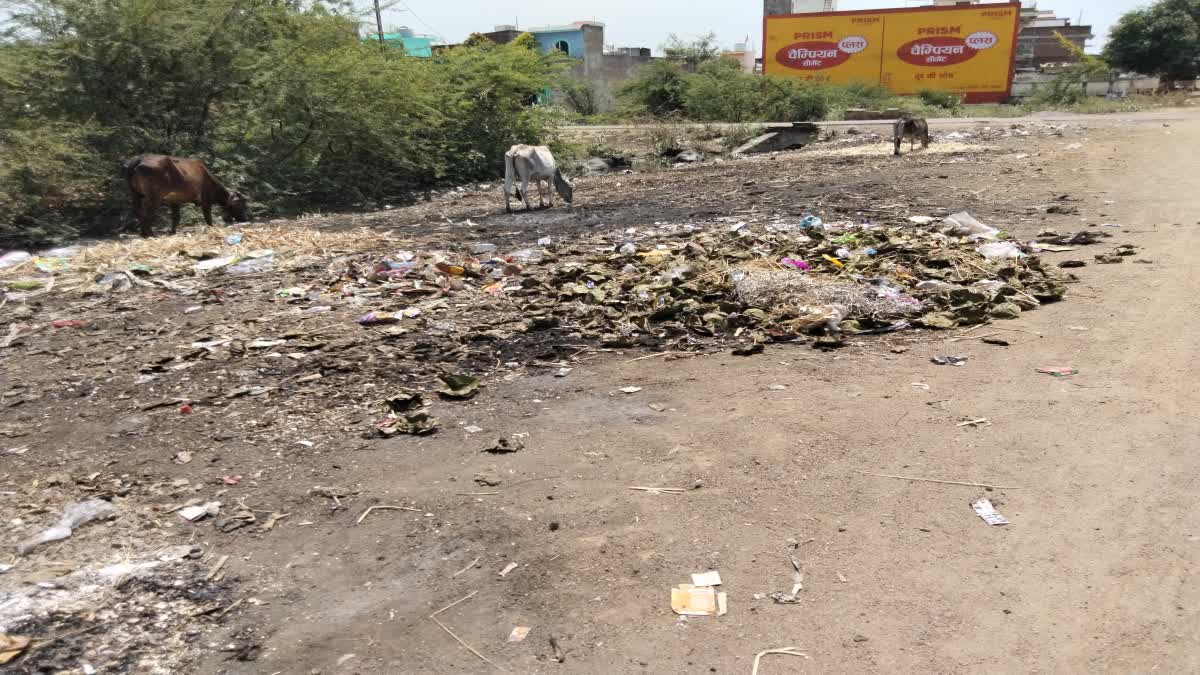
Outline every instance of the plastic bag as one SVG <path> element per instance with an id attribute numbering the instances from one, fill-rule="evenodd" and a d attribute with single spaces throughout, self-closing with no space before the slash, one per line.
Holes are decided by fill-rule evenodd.
<path id="1" fill-rule="evenodd" d="M 32 259 L 33 256 L 29 253 L 24 251 L 12 251 L 0 257 L 0 269 L 16 266 Z"/>
<path id="2" fill-rule="evenodd" d="M 248 274 L 269 271 L 274 265 L 273 251 L 268 249 L 255 251 L 240 259 L 234 264 L 226 268 L 225 272 L 228 274 Z"/>
<path id="3" fill-rule="evenodd" d="M 1004 242 L 996 242 L 983 245 L 976 249 L 981 255 L 990 260 L 1000 260 L 1021 258 L 1025 255 L 1017 245 L 1012 242 L 1006 241 Z"/>
<path id="4" fill-rule="evenodd" d="M 42 544 L 65 539 L 71 536 L 75 528 L 92 521 L 108 519 L 117 516 L 117 510 L 111 503 L 97 499 L 73 503 L 65 507 L 61 519 L 53 526 L 46 529 L 18 546 L 18 554 L 24 555 Z"/>
<path id="5" fill-rule="evenodd" d="M 978 221 L 964 211 L 945 218 L 944 222 L 949 226 L 946 232 L 955 236 L 964 236 L 973 240 L 982 239 L 995 240 L 999 235 L 999 231 Z"/>

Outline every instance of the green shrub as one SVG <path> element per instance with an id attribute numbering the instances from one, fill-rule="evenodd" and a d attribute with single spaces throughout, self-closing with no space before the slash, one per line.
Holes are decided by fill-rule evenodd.
<path id="1" fill-rule="evenodd" d="M 647 114 L 657 116 L 668 116 L 680 113 L 684 108 L 684 98 L 686 86 L 686 76 L 680 65 L 667 61 L 654 61 L 641 68 L 637 77 L 624 84 L 619 90 L 619 95 L 629 103 L 632 110 L 640 114 Z"/>
<path id="2" fill-rule="evenodd" d="M 918 98 L 926 105 L 950 111 L 958 109 L 962 103 L 962 99 L 960 95 L 942 90 L 930 89 L 925 89 L 917 92 Z"/>

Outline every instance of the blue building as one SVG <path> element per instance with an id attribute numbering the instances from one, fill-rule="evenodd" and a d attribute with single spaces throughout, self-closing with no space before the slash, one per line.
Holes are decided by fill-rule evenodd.
<path id="1" fill-rule="evenodd" d="M 433 36 L 416 34 L 410 28 L 400 27 L 394 32 L 384 33 L 383 38 L 385 43 L 395 44 L 399 43 L 404 49 L 405 53 L 411 56 L 427 58 L 432 57 L 432 45 L 439 40 Z"/>
<path id="2" fill-rule="evenodd" d="M 605 24 L 594 21 L 580 21 L 565 25 L 537 27 L 521 30 L 514 26 L 497 26 L 493 32 L 483 34 L 489 39 L 501 44 L 510 42 L 523 33 L 527 32 L 533 35 L 543 53 L 560 52 L 576 60 L 572 70 L 573 76 L 585 80 L 591 84 L 603 109 L 611 107 L 615 100 L 615 93 L 622 83 L 637 76 L 641 67 L 652 60 L 651 50 L 647 48 L 613 48 L 605 46 L 604 37 Z"/>

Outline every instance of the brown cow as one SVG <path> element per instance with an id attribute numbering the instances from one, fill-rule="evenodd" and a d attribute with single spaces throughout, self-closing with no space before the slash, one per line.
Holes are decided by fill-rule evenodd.
<path id="1" fill-rule="evenodd" d="M 201 160 L 152 154 L 143 154 L 127 160 L 123 165 L 123 174 L 128 181 L 132 196 L 133 208 L 142 237 L 152 236 L 159 209 L 163 203 L 170 205 L 172 218 L 171 234 L 176 233 L 180 219 L 180 209 L 183 204 L 197 204 L 201 207 L 205 221 L 210 227 L 213 223 L 211 212 L 213 204 L 222 208 L 225 223 L 248 221 L 247 202 L 241 194 L 227 188 L 212 175 Z"/>

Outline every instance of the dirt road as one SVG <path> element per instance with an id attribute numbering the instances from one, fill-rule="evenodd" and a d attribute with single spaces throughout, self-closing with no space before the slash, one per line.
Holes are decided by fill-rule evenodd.
<path id="1" fill-rule="evenodd" d="M 1051 221 L 1061 229 L 1116 222 L 1114 243 L 1138 244 L 1141 263 L 1087 266 L 1066 301 L 973 331 L 863 339 L 832 355 L 797 345 L 777 345 L 752 358 L 718 355 L 668 360 L 632 350 L 593 357 L 565 376 L 512 377 L 453 414 L 453 422 L 486 430 L 363 443 L 350 439 L 302 456 L 292 449 L 305 420 L 278 422 L 279 444 L 227 447 L 211 462 L 255 477 L 238 488 L 252 506 L 293 511 L 274 532 L 233 537 L 197 527 L 191 538 L 230 555 L 231 594 L 246 602 L 195 639 L 202 651 L 188 671 L 204 673 L 484 673 L 747 673 L 760 650 L 798 646 L 807 656 L 765 656 L 760 673 L 1200 672 L 1200 591 L 1194 581 L 1200 554 L 1200 467 L 1196 347 L 1200 282 L 1192 260 L 1200 245 L 1200 177 L 1192 150 L 1200 141 L 1200 115 L 1186 114 L 1169 122 L 1111 123 L 1081 139 L 1041 139 L 1005 149 L 1005 159 L 950 157 L 913 170 L 907 185 L 924 199 L 993 216 L 1068 193 L 1080 212 Z M 669 589 L 706 570 L 719 570 L 730 602 L 727 616 L 681 620 L 671 610 Z M 133 475 L 171 477 L 196 467 L 172 467 L 169 458 L 189 436 L 154 433 L 111 461 Z M 823 185 L 868 185 L 880 165 L 848 155 L 835 161 L 847 173 L 822 175 Z M 342 512 L 312 506 L 309 487 L 350 484 L 363 496 Z M 479 453 L 483 438 L 521 435 L 526 449 L 508 456 Z M 778 604 L 756 595 L 792 589 L 794 560 L 800 564 L 804 587 L 798 604 Z M 986 496 L 1012 523 L 988 527 L 970 506 Z M 876 477 L 863 472 L 1008 486 L 994 489 Z M 1045 223 L 1014 216 L 1009 227 L 1027 240 Z M 416 511 L 377 511 L 354 523 L 368 503 L 415 505 Z M 1059 379 L 1034 372 L 1045 365 L 1078 367 L 1079 376 Z M 237 640 L 254 640 L 253 658 L 226 653 L 221 646 Z M 799 154 L 780 161 L 779 172 L 804 172 L 810 160 Z M 714 167 L 699 174 L 741 184 L 734 168 Z M 937 355 L 967 355 L 963 368 L 931 364 Z M 634 491 L 630 486 L 682 487 L 680 495 Z M 16 470 L 23 479 L 58 466 L 50 462 Z M 524 642 L 506 642 L 517 625 L 532 628 Z M 476 485 L 476 474 L 491 474 L 499 485 Z M 1009 347 L 982 343 L 985 336 L 1004 338 Z M 636 180 L 689 180 L 683 174 Z M 990 425 L 958 426 L 985 417 Z"/>
<path id="2" fill-rule="evenodd" d="M 1195 408 L 1195 302 L 1200 286 L 1191 258 L 1199 248 L 1200 178 L 1191 149 L 1200 138 L 1200 122 L 1093 135 L 1081 154 L 1065 152 L 1044 164 L 1043 185 L 1081 198 L 1090 220 L 1121 223 L 1155 264 L 1083 269 L 1078 298 L 998 329 L 1014 345 L 1003 349 L 973 341 L 927 343 L 899 356 L 877 343 L 834 359 L 804 348 L 776 347 L 759 358 L 716 357 L 668 362 L 605 360 L 562 380 L 520 380 L 501 396 L 516 409 L 499 416 L 482 409 L 474 422 L 498 433 L 529 433 L 529 451 L 493 463 L 463 453 L 458 442 L 374 451 L 355 457 L 356 477 L 373 474 L 396 495 L 425 504 L 453 492 L 481 492 L 468 477 L 490 463 L 516 482 L 495 496 L 466 497 L 444 524 L 448 534 L 416 550 L 403 544 L 423 514 L 399 522 L 383 517 L 358 531 L 326 530 L 339 544 L 281 587 L 303 596 L 273 639 L 275 669 L 326 668 L 346 653 L 357 672 L 484 672 L 488 668 L 425 616 L 471 592 L 479 593 L 440 617 L 463 639 L 516 672 L 746 672 L 756 651 L 801 646 L 812 659 L 776 655 L 763 672 L 1186 672 L 1200 668 L 1193 638 L 1200 630 L 1200 593 L 1192 580 L 1200 555 Z M 728 616 L 679 623 L 668 607 L 668 589 L 707 569 L 720 569 L 731 602 Z M 790 557 L 802 563 L 805 587 L 801 605 L 778 605 L 753 595 L 791 588 Z M 1020 486 L 995 490 L 875 478 L 861 471 Z M 986 495 L 1014 524 L 990 528 L 971 512 L 970 502 Z M 269 565 L 310 559 L 319 540 L 306 536 Z M 928 359 L 944 352 L 971 356 L 964 368 L 934 367 Z M 1076 379 L 1056 379 L 1033 372 L 1039 366 L 1079 367 Z M 627 486 L 698 487 L 681 495 L 643 494 Z M 511 627 L 534 627 L 526 643 L 504 644 Z M 565 664 L 551 662 L 550 635 L 567 651 Z M 957 427 L 957 421 L 985 417 L 993 423 L 985 428 Z M 630 383 L 645 389 L 634 397 L 612 394 Z M 522 565 L 502 580 L 496 574 L 509 560 Z M 479 555 L 485 561 L 455 579 L 451 576 Z"/>

